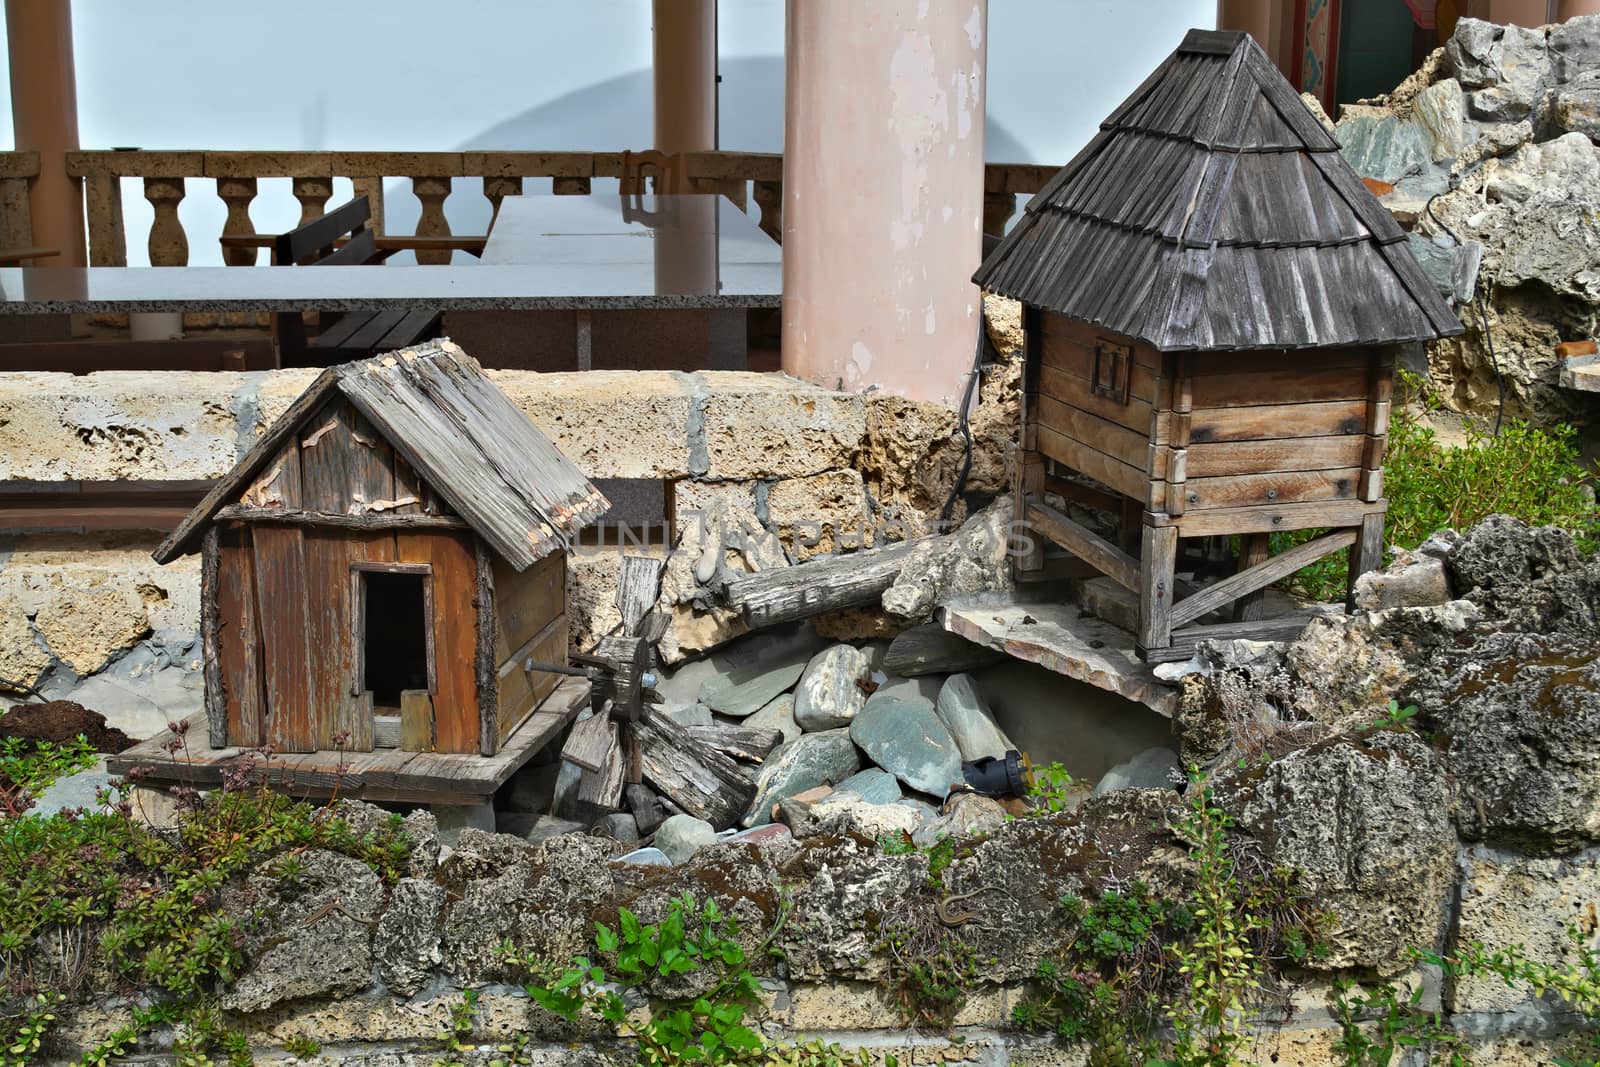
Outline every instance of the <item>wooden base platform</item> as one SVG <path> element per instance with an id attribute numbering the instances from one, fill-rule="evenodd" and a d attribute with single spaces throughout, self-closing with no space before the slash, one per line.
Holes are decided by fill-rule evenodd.
<path id="1" fill-rule="evenodd" d="M 415 752 L 389 749 L 344 754 L 334 751 L 277 755 L 261 768 L 274 788 L 303 799 L 327 799 L 337 787 L 338 796 L 371 801 L 475 805 L 485 803 L 502 784 L 560 732 L 589 701 L 590 685 L 585 679 L 567 677 L 511 735 L 496 755 Z M 206 721 L 203 711 L 188 719 L 188 750 L 173 755 L 161 750 L 168 736 L 156 736 L 106 760 L 109 772 L 126 775 L 136 767 L 144 771 L 139 784 L 159 788 L 181 784 L 204 790 L 221 786 L 225 772 L 247 753 L 235 747 L 212 749 L 206 743 Z"/>

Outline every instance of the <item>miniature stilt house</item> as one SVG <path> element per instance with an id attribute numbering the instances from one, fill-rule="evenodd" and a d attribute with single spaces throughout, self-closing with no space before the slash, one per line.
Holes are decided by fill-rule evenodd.
<path id="1" fill-rule="evenodd" d="M 161 563 L 198 548 L 202 553 L 202 620 L 208 728 L 212 747 L 271 745 L 280 752 L 312 752 L 342 746 L 356 752 L 380 747 L 492 755 L 553 689 L 561 677 L 526 665 L 566 663 L 565 553 L 578 531 L 607 510 L 605 498 L 457 347 L 445 341 L 325 370 L 153 555 Z"/>
<path id="2" fill-rule="evenodd" d="M 1156 659 L 1210 614 L 1234 602 L 1235 623 L 1259 619 L 1263 588 L 1329 553 L 1350 548 L 1352 577 L 1379 563 L 1383 527 L 1382 462 L 1397 345 L 1461 333 L 1460 324 L 1417 265 L 1400 229 L 1339 155 L 1338 148 L 1252 38 L 1242 33 L 1197 30 L 1105 121 L 1092 141 L 1031 200 L 1024 215 L 975 274 L 976 283 L 1024 304 L 1025 374 L 1017 509 L 1031 528 L 1137 594 L 1140 651 Z M 1201 590 L 1178 589 L 1174 577 L 1180 539 L 1238 537 L 1238 572 Z M 1123 535 L 1115 545 L 1045 503 L 1046 490 L 1120 517 Z M 1269 534 L 1301 530 L 1329 532 L 1270 557 Z"/>

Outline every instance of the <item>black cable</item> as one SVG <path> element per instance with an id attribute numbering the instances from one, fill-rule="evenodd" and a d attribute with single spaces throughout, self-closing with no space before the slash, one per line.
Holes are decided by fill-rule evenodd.
<path id="1" fill-rule="evenodd" d="M 41 701 L 48 700 L 40 691 L 28 685 L 0 676 L 0 687 L 22 695 L 34 697 Z"/>
<path id="2" fill-rule="evenodd" d="M 1498 436 L 1502 427 L 1505 405 L 1504 376 L 1499 366 L 1491 335 L 1485 300 L 1481 287 L 1475 283 L 1475 301 L 1480 317 L 1484 341 L 1495 376 L 1497 391 L 1497 412 L 1494 429 L 1494 436 Z M 1450 189 L 1434 193 L 1425 204 L 1424 213 L 1460 247 L 1463 243 L 1457 234 L 1433 212 L 1433 202 Z"/>
<path id="3" fill-rule="evenodd" d="M 986 316 L 980 307 L 979 329 L 973 364 L 967 382 L 959 410 L 959 429 L 964 439 L 964 451 L 962 465 L 951 491 L 940 513 L 941 533 L 951 520 L 955 503 L 971 470 L 973 458 L 973 443 L 968 414 L 983 362 L 987 338 Z"/>

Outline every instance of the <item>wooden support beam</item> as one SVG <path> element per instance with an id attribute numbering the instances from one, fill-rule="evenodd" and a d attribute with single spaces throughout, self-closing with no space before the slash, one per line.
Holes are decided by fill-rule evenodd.
<path id="1" fill-rule="evenodd" d="M 228 505 L 219 509 L 214 517 L 218 521 L 238 521 L 371 530 L 398 529 L 467 529 L 469 524 L 457 517 L 422 514 L 391 514 L 376 512 L 354 515 L 310 512 L 292 508 L 261 508 L 242 505 Z"/>
<path id="2" fill-rule="evenodd" d="M 1356 531 L 1347 529 L 1337 531 L 1285 551 L 1256 566 L 1215 583 L 1186 598 L 1173 607 L 1170 614 L 1171 626 L 1177 627 L 1190 623 L 1246 594 L 1265 587 L 1334 552 L 1354 544 L 1357 539 Z"/>
<path id="3" fill-rule="evenodd" d="M 1270 535 L 1263 533 L 1242 535 L 1237 572 L 1242 573 L 1267 561 L 1270 556 Z M 1234 603 L 1233 622 L 1246 622 L 1262 619 L 1265 608 L 1265 589 L 1243 595 Z"/>
<path id="4" fill-rule="evenodd" d="M 1381 567 L 1384 544 L 1384 513 L 1378 512 L 1366 516 L 1358 530 L 1354 534 L 1348 561 L 1347 574 L 1347 609 L 1354 610 L 1354 587 L 1357 579 L 1363 574 Z"/>
<path id="5" fill-rule="evenodd" d="M 1173 623 L 1171 618 L 1178 536 L 1178 528 L 1170 526 L 1157 526 L 1146 524 L 1143 530 L 1141 547 L 1140 582 L 1134 587 L 1140 596 L 1138 643 L 1139 650 L 1162 648 L 1169 643 Z"/>
<path id="6" fill-rule="evenodd" d="M 1138 561 L 1114 545 L 1049 506 L 1034 500 L 1028 500 L 1026 509 L 1025 521 L 1056 543 L 1090 564 L 1125 588 L 1138 591 L 1140 566 Z"/>
<path id="7" fill-rule="evenodd" d="M 1204 625 L 1196 624 L 1173 630 L 1167 647 L 1149 650 L 1145 657 L 1147 663 L 1178 662 L 1190 659 L 1194 655 L 1202 641 L 1246 640 L 1284 642 L 1294 641 L 1310 621 L 1322 613 L 1313 611 L 1304 611 L 1247 622 L 1234 622 Z"/>

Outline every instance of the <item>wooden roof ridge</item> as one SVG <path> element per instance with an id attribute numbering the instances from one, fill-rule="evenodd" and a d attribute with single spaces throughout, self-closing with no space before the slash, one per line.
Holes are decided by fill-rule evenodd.
<path id="1" fill-rule="evenodd" d="M 1405 233 L 1348 166 L 1334 140 L 1255 40 L 1241 31 L 1191 30 L 1181 43 L 1101 125 L 1093 137 L 1027 204 L 1023 215 L 972 277 L 983 288 L 1150 342 L 1162 350 L 1283 349 L 1425 340 L 1461 333 L 1462 327 L 1405 245 Z"/>
<path id="2" fill-rule="evenodd" d="M 602 494 L 485 375 L 475 360 L 449 341 L 430 341 L 416 346 L 323 370 L 152 554 L 161 564 L 194 550 L 206 525 L 249 484 L 330 396 L 340 393 L 443 500 L 510 565 L 520 571 L 550 553 L 568 547 L 579 530 L 597 520 L 610 506 Z"/>

